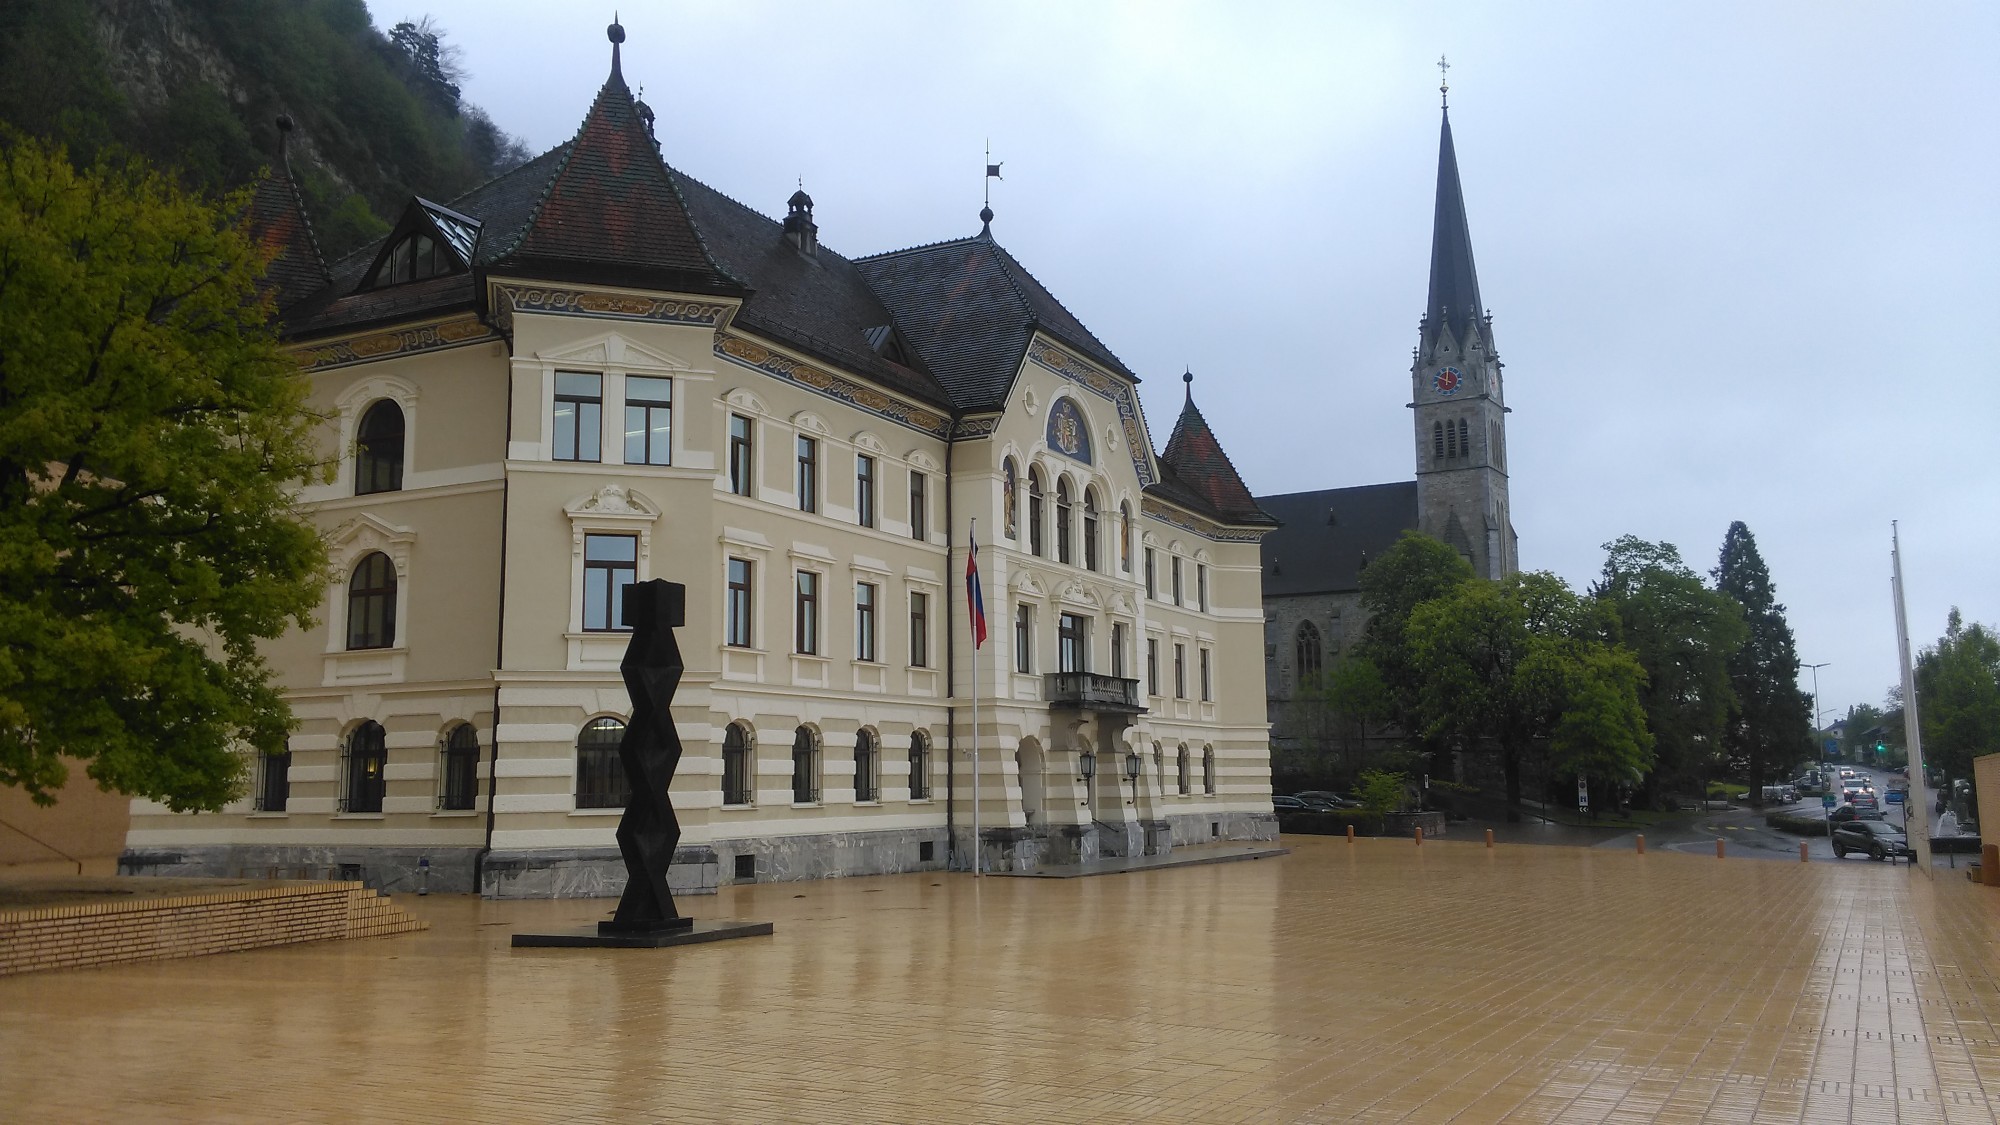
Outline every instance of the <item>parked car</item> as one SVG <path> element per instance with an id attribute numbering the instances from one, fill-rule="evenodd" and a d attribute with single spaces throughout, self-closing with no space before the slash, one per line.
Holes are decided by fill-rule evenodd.
<path id="1" fill-rule="evenodd" d="M 1298 797 L 1283 795 L 1273 795 L 1272 800 L 1274 812 L 1279 813 L 1306 811 L 1307 807 Z"/>
<path id="2" fill-rule="evenodd" d="M 1347 798 L 1333 791 L 1302 791 L 1295 795 L 1302 800 L 1322 802 L 1336 809 L 1353 809 L 1363 807 L 1360 801 Z"/>
<path id="3" fill-rule="evenodd" d="M 1768 785 L 1762 787 L 1762 800 L 1766 803 L 1775 803 L 1790 804 L 1798 801 L 1798 792 L 1794 787 L 1787 785 Z"/>
<path id="4" fill-rule="evenodd" d="M 1849 851 L 1861 852 L 1878 861 L 1894 857 L 1914 858 L 1914 852 L 1909 845 L 1905 834 L 1901 829 L 1880 820 L 1856 820 L 1835 827 L 1832 834 L 1832 847 L 1837 858 L 1844 858 Z"/>

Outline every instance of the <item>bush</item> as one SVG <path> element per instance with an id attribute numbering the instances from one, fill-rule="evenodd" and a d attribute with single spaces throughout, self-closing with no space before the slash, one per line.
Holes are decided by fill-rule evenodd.
<path id="1" fill-rule="evenodd" d="M 1797 835 L 1816 836 L 1824 837 L 1829 833 L 1825 817 L 1805 817 L 1780 813 L 1766 814 L 1765 820 L 1768 827 Z"/>

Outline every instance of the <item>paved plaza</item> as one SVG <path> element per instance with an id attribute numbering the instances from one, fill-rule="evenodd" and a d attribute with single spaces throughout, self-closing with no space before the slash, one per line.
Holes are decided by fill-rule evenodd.
<path id="1" fill-rule="evenodd" d="M 1065 881 L 927 874 L 740 887 L 684 902 L 696 916 L 773 919 L 776 936 L 664 951 L 510 950 L 513 930 L 586 923 L 609 903 L 397 898 L 433 924 L 428 933 L 0 980 L 0 1116 L 19 1121 L 1133 1121 L 1992 1122 L 2000 1111 L 2000 891 L 1866 861 L 1789 864 L 1579 848 L 1297 837 L 1286 857 Z"/>

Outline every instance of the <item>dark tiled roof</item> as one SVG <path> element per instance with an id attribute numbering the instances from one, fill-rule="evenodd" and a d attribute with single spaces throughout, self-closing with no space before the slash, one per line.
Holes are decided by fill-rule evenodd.
<path id="1" fill-rule="evenodd" d="M 870 339 L 886 340 L 893 318 L 854 263 L 820 243 L 814 255 L 805 255 L 786 237 L 782 223 L 759 213 L 679 171 L 669 171 L 704 242 L 718 264 L 753 289 L 735 323 L 742 328 L 840 366 L 935 407 L 949 410 L 952 404 L 943 387 L 926 372 L 886 359 Z"/>
<path id="2" fill-rule="evenodd" d="M 258 182 L 250 204 L 251 231 L 259 244 L 275 254 L 266 272 L 266 283 L 274 288 L 277 307 L 284 310 L 322 288 L 329 278 L 326 265 L 296 186 L 287 171 L 269 170 Z"/>
<path id="3" fill-rule="evenodd" d="M 1432 257 L 1427 308 L 1427 324 L 1432 327 L 1448 324 L 1456 338 L 1464 339 L 1466 324 L 1483 314 L 1450 123 L 1447 111 L 1442 124 L 1436 192 Z"/>
<path id="4" fill-rule="evenodd" d="M 1359 589 L 1359 574 L 1366 560 L 1378 558 L 1393 546 L 1404 530 L 1418 527 L 1417 486 L 1414 481 L 1258 497 L 1256 503 L 1283 525 L 1262 539 L 1263 587 L 1266 597 L 1352 591 Z"/>
<path id="5" fill-rule="evenodd" d="M 1099 365 L 1136 382 L 1138 378 L 1073 315 L 986 232 L 978 236 L 862 258 L 856 264 L 891 311 L 909 343 L 963 411 L 1003 407 L 1033 331 L 1039 329 Z"/>
<path id="6" fill-rule="evenodd" d="M 1269 525 L 1275 522 L 1253 498 L 1203 416 L 1193 402 L 1190 394 L 1166 446 L 1159 457 L 1164 479 L 1168 471 L 1176 481 L 1199 498 L 1202 509 L 1231 524 Z"/>
<path id="7" fill-rule="evenodd" d="M 613 68 L 549 183 L 541 203 L 515 240 L 499 249 L 493 267 L 563 281 L 593 281 L 703 293 L 741 293 L 743 286 L 719 267 L 706 250 L 615 62 Z"/>

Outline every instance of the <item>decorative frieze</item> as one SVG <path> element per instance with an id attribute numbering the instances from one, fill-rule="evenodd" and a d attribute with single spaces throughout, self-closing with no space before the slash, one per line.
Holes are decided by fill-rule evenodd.
<path id="1" fill-rule="evenodd" d="M 941 414 L 816 366 L 796 360 L 746 337 L 724 332 L 718 335 L 714 350 L 718 356 L 769 375 L 807 388 L 895 423 L 939 439 L 948 439 L 950 432 L 950 419 Z"/>
<path id="2" fill-rule="evenodd" d="M 440 321 L 342 338 L 300 349 L 302 364 L 308 371 L 321 371 L 398 356 L 462 346 L 499 339 L 498 331 L 471 313 L 463 313 Z"/>
<path id="3" fill-rule="evenodd" d="M 493 284 L 495 314 L 503 330 L 511 331 L 511 315 L 521 313 L 722 327 L 737 307 L 734 303 L 703 299 L 662 297 L 542 285 L 520 285 L 498 282 Z"/>
<path id="4" fill-rule="evenodd" d="M 1260 542 L 1265 532 L 1261 530 L 1232 528 L 1217 524 L 1150 497 L 1143 497 L 1141 503 L 1142 514 L 1216 542 Z"/>

